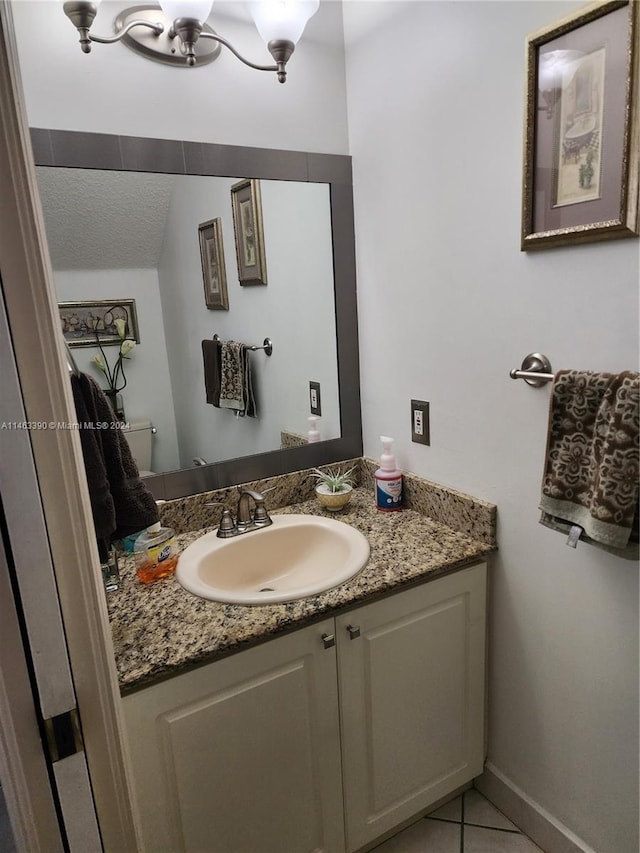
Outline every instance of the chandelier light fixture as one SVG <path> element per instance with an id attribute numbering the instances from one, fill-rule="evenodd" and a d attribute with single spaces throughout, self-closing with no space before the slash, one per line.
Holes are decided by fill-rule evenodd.
<path id="1" fill-rule="evenodd" d="M 160 0 L 160 7 L 149 5 L 131 7 L 117 16 L 114 22 L 114 37 L 100 37 L 90 32 L 100 1 L 67 0 L 62 8 L 78 31 L 81 50 L 90 54 L 93 42 L 104 44 L 121 42 L 131 49 L 151 59 L 173 65 L 190 66 L 207 64 L 215 60 L 224 46 L 246 65 L 257 70 L 275 72 L 280 83 L 286 82 L 286 64 L 293 53 L 308 21 L 318 10 L 320 0 L 256 0 L 247 4 L 257 28 L 276 64 L 263 66 L 247 60 L 226 40 L 205 23 L 211 11 L 214 0 Z"/>

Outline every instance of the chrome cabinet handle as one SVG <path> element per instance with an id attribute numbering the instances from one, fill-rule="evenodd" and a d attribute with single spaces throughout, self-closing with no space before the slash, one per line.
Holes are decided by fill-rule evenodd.
<path id="1" fill-rule="evenodd" d="M 324 647 L 324 649 L 329 649 L 335 646 L 335 634 L 327 634 L 325 633 L 321 635 Z"/>
<path id="2" fill-rule="evenodd" d="M 353 640 L 360 637 L 360 630 L 359 626 L 347 625 L 346 629 L 350 635 L 350 639 Z"/>

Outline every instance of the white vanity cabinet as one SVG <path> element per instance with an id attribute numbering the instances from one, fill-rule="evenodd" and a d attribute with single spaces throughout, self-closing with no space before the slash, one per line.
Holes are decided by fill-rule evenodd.
<path id="1" fill-rule="evenodd" d="M 484 758 L 484 711 L 486 604 L 486 564 L 480 564 L 389 597 L 336 618 L 344 798 L 347 850 L 354 851 L 398 825 L 482 773 Z"/>
<path id="2" fill-rule="evenodd" d="M 340 753 L 335 648 L 325 650 L 322 635 L 334 635 L 334 619 L 328 620 L 238 653 L 123 698 L 129 748 L 145 853 L 306 853 L 312 851 L 335 853 L 344 849 Z"/>
<path id="3" fill-rule="evenodd" d="M 267 642 L 124 697 L 123 701 L 144 852 L 149 853 L 298 853 L 355 851 L 483 772 L 486 564 L 478 564 Z"/>

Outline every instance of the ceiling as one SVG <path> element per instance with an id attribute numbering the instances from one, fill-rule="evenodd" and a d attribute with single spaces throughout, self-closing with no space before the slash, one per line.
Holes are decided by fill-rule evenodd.
<path id="1" fill-rule="evenodd" d="M 157 268 L 175 176 L 143 173 L 36 167 L 53 270 L 150 269 Z"/>

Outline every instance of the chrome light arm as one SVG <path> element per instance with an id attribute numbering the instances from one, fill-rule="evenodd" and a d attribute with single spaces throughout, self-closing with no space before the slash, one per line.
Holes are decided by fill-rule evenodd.
<path id="1" fill-rule="evenodd" d="M 242 62 L 246 65 L 256 70 L 272 71 L 277 72 L 279 82 L 284 83 L 286 80 L 286 64 L 293 53 L 295 49 L 295 45 L 292 41 L 286 40 L 271 40 L 268 44 L 269 51 L 276 61 L 276 65 L 260 65 L 252 62 L 244 57 L 234 48 L 232 44 L 222 37 L 217 34 L 202 32 L 199 38 L 209 38 L 223 45 L 228 49 Z"/>
<path id="2" fill-rule="evenodd" d="M 135 27 L 142 26 L 146 27 L 152 30 L 156 35 L 160 35 L 164 30 L 163 24 L 159 22 L 150 22 L 142 20 L 136 20 L 131 22 L 121 31 L 116 35 L 112 37 L 100 37 L 89 34 L 90 41 L 106 44 L 113 43 L 120 41 L 129 31 Z"/>
<path id="3" fill-rule="evenodd" d="M 118 42 L 134 27 L 142 26 L 151 29 L 156 35 L 160 35 L 164 30 L 163 23 L 140 20 L 132 21 L 115 36 L 111 37 L 101 37 L 91 34 L 90 30 L 97 12 L 97 6 L 93 3 L 86 0 L 67 0 L 63 6 L 63 10 L 78 31 L 80 37 L 79 41 L 82 51 L 88 54 L 91 50 L 91 42 L 108 44 Z"/>

